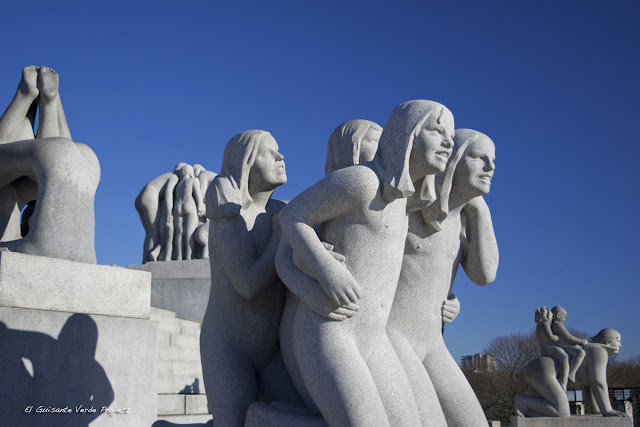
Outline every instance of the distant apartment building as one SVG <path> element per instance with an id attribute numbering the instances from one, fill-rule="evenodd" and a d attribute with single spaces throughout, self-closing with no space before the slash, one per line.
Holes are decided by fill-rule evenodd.
<path id="1" fill-rule="evenodd" d="M 495 370 L 495 364 L 493 356 L 486 354 L 480 354 L 479 353 L 472 355 L 462 356 L 461 361 L 461 367 L 466 370 L 478 372 L 491 372 Z"/>

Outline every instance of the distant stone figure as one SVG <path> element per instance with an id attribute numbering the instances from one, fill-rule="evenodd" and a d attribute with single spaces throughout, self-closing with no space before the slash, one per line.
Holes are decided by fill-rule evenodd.
<path id="1" fill-rule="evenodd" d="M 179 179 L 176 173 L 187 164 L 178 162 L 172 173 L 166 173 L 152 180 L 144 186 L 136 199 L 135 204 L 145 231 L 145 240 L 143 248 L 143 263 L 154 261 L 170 261 L 172 256 L 174 231 L 173 218 L 174 190 Z"/>
<path id="2" fill-rule="evenodd" d="M 209 229 L 209 220 L 205 217 L 200 217 L 200 223 L 193 235 L 193 242 L 195 254 L 195 258 L 201 259 L 205 259 L 209 258 L 209 249 L 208 245 Z M 200 182 L 201 192 L 204 197 L 209 186 L 217 174 L 211 171 L 207 171 L 202 165 L 196 164 L 194 166 L 194 173 Z"/>
<path id="3" fill-rule="evenodd" d="M 495 280 L 499 258 L 498 249 L 489 209 L 482 196 L 489 193 L 495 166 L 495 146 L 489 137 L 477 131 L 458 128 L 455 132 L 453 152 L 444 173 L 436 177 L 437 201 L 428 207 L 409 213 L 409 224 L 399 281 L 386 330 L 404 366 L 418 400 L 423 425 L 487 425 L 484 411 L 462 371 L 447 349 L 442 336 L 442 301 L 450 297 L 458 266 L 462 265 L 467 276 L 476 284 L 483 286 Z M 426 369 L 428 376 L 426 380 L 418 374 Z"/>
<path id="4" fill-rule="evenodd" d="M 569 355 L 560 346 L 560 338 L 552 332 L 550 324 L 553 317 L 551 310 L 545 307 L 541 307 L 536 310 L 535 315 L 536 329 L 535 331 L 536 339 L 542 355 L 551 356 L 559 362 L 558 370 L 558 380 L 564 391 L 566 391 L 567 387 L 569 371 Z"/>
<path id="5" fill-rule="evenodd" d="M 618 353 L 621 346 L 621 336 L 616 330 L 606 328 L 602 330 L 584 346 L 585 358 L 577 370 L 575 378 L 578 385 L 582 385 L 584 400 L 588 402 L 593 414 L 599 414 L 605 417 L 626 417 L 625 413 L 613 409 L 609 401 L 606 371 L 609 356 Z M 556 363 L 551 356 L 543 356 L 535 359 L 526 366 L 524 371 L 526 380 L 542 397 L 535 397 L 519 394 L 515 396 L 516 411 L 518 416 L 531 417 L 567 417 L 571 416 L 569 402 L 565 391 L 557 379 L 558 375 Z"/>
<path id="6" fill-rule="evenodd" d="M 452 147 L 453 117 L 447 108 L 435 102 L 421 100 L 404 103 L 393 110 L 385 124 L 374 161 L 336 171 L 300 194 L 283 209 L 280 215 L 284 237 L 293 249 L 293 263 L 298 270 L 316 282 L 315 286 L 321 288 L 335 307 L 349 307 L 358 313 L 338 323 L 302 304 L 297 305 L 293 330 L 293 350 L 300 372 L 312 401 L 306 403 L 309 408 L 317 407 L 328 425 L 368 425 L 372 424 L 417 425 L 421 423 L 418 408 L 408 378 L 384 331 L 401 266 L 407 227 L 407 198 L 416 193 L 413 209 L 425 207 L 434 200 L 433 175 L 444 171 Z M 299 275 L 289 263 L 278 258 L 278 270 L 285 283 Z M 331 244 L 342 258 L 327 250 L 326 244 Z M 321 224 L 318 236 L 312 228 Z"/>
<path id="7" fill-rule="evenodd" d="M 271 199 L 272 192 L 287 181 L 284 161 L 274 137 L 266 131 L 250 130 L 236 135 L 226 144 L 220 173 L 209 186 L 206 197 L 207 216 L 210 221 L 209 243 L 211 274 L 211 293 L 202 324 L 200 343 L 203 374 L 209 409 L 214 415 L 213 422 L 216 426 L 244 426 L 248 407 L 259 398 L 258 375 L 268 366 L 278 351 L 278 327 L 284 301 L 284 290 L 275 271 L 274 258 L 281 234 L 277 214 L 285 203 Z"/>
<path id="8" fill-rule="evenodd" d="M 553 314 L 553 320 L 551 323 L 551 330 L 559 339 L 559 344 L 562 348 L 570 357 L 570 363 L 568 373 L 568 380 L 575 381 L 576 372 L 585 357 L 585 352 L 582 347 L 588 344 L 588 340 L 575 337 L 567 330 L 563 323 L 567 316 L 567 313 L 565 309 L 559 306 L 555 306 L 551 310 Z"/>
<path id="9" fill-rule="evenodd" d="M 24 67 L 16 95 L 0 119 L 0 232 L 2 239 L 0 246 L 16 252 L 59 258 L 96 264 L 94 241 L 95 234 L 94 198 L 100 176 L 99 162 L 91 149 L 84 144 L 72 142 L 58 91 L 59 75 L 48 67 Z M 34 200 L 38 201 L 28 223 L 28 233 L 21 239 L 19 213 L 25 204 Z M 38 131 L 34 140 L 33 127 L 36 107 L 39 111 Z"/>
<path id="10" fill-rule="evenodd" d="M 174 219 L 174 247 L 172 259 L 181 260 L 189 260 L 193 258 L 193 243 L 192 236 L 199 224 L 198 217 L 205 217 L 205 209 L 203 197 L 200 188 L 200 182 L 194 175 L 193 167 L 189 165 L 185 165 L 178 171 L 179 181 L 175 188 L 175 197 L 173 209 Z"/>

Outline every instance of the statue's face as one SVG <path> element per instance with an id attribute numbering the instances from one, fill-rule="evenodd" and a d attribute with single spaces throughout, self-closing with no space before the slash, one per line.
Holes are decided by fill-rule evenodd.
<path id="1" fill-rule="evenodd" d="M 492 141 L 488 138 L 484 137 L 480 137 L 471 142 L 465 151 L 456 168 L 455 174 L 453 182 L 453 186 L 459 188 L 465 188 L 473 191 L 480 195 L 484 195 L 489 193 L 492 179 L 495 168 L 495 147 Z"/>
<path id="2" fill-rule="evenodd" d="M 563 322 L 566 318 L 566 313 L 562 312 L 559 312 L 554 315 L 556 321 Z"/>
<path id="3" fill-rule="evenodd" d="M 280 185 L 286 183 L 287 179 L 284 160 L 284 156 L 278 152 L 279 148 L 277 143 L 273 137 L 269 136 L 262 141 L 257 155 L 253 165 L 250 171 L 249 183 L 256 185 L 264 191 L 274 189 Z"/>
<path id="4" fill-rule="evenodd" d="M 359 163 L 365 163 L 371 161 L 374 157 L 377 150 L 379 140 L 381 135 L 381 130 L 370 127 L 362 138 L 360 142 Z"/>
<path id="5" fill-rule="evenodd" d="M 609 343 L 609 347 L 610 347 L 612 353 L 615 354 L 619 353 L 621 346 L 621 338 L 619 334 L 614 340 Z"/>
<path id="6" fill-rule="evenodd" d="M 440 119 L 440 124 L 435 123 L 429 119 L 420 129 L 415 136 L 412 149 L 410 156 L 410 173 L 414 182 L 419 179 L 431 174 L 442 173 L 446 168 L 447 163 L 451 155 L 453 146 L 454 122 L 452 114 L 448 110 L 444 110 Z"/>

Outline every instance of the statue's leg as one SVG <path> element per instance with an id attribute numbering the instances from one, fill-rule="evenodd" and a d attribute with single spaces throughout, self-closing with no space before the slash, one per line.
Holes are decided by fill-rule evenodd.
<path id="1" fill-rule="evenodd" d="M 256 376 L 256 372 L 253 366 L 246 356 L 234 346 L 224 341 L 203 341 L 201 343 L 201 351 L 203 366 L 203 375 L 209 410 L 214 416 L 214 426 L 235 426 L 240 427 L 244 426 L 248 408 L 254 402 L 259 400 Z M 201 337 L 207 336 L 204 329 Z"/>
<path id="2" fill-rule="evenodd" d="M 516 393 L 515 400 L 516 411 L 527 417 L 559 417 L 559 414 L 556 408 L 547 400 L 537 397 L 528 396 Z"/>
<path id="3" fill-rule="evenodd" d="M 405 358 L 402 363 L 387 337 L 385 335 L 377 344 L 375 351 L 367 360 L 368 365 L 384 406 L 387 415 L 392 426 L 416 426 L 421 424 L 425 426 L 447 426 L 446 422 L 438 404 L 434 391 L 426 371 L 413 351 L 413 357 L 409 354 L 405 354 Z M 424 405 L 422 414 L 418 407 L 417 399 Z M 413 381 L 409 381 L 408 375 L 413 376 Z M 405 365 L 410 371 L 404 370 Z M 422 401 L 428 398 L 429 402 Z"/>
<path id="4" fill-rule="evenodd" d="M 558 361 L 559 365 L 557 374 L 557 378 L 561 386 L 566 392 L 570 372 L 569 371 L 569 357 L 566 351 L 559 347 L 555 346 L 547 346 L 543 351 L 543 355 L 552 357 Z"/>
<path id="5" fill-rule="evenodd" d="M 31 113 L 35 117 L 35 103 L 39 93 L 37 86 L 37 67 L 33 66 L 27 66 L 22 71 L 22 77 L 15 96 L 6 110 L 0 118 L 0 143 L 3 143 L 27 139 L 33 139 L 33 133 L 32 122 L 28 121 Z"/>
<path id="6" fill-rule="evenodd" d="M 39 121 L 37 135 L 37 139 L 55 137 L 60 137 L 60 130 L 58 122 L 58 97 L 59 75 L 53 70 L 46 67 L 41 67 L 38 71 L 38 78 L 37 82 L 40 95 L 39 98 Z"/>
<path id="7" fill-rule="evenodd" d="M 293 338 L 294 352 L 305 384 L 311 385 L 308 390 L 326 422 L 333 426 L 346 426 L 389 425 L 388 417 L 368 366 L 359 351 L 356 341 L 355 332 L 351 332 L 340 323 L 322 319 L 303 305 L 299 305 L 294 324 Z"/>
<path id="8" fill-rule="evenodd" d="M 145 239 L 143 247 L 143 263 L 149 262 L 151 257 L 151 252 L 159 242 L 159 236 L 157 220 L 158 212 L 159 194 L 157 188 L 150 186 L 145 186 L 136 199 L 135 206 L 139 214 L 145 233 Z"/>
<path id="9" fill-rule="evenodd" d="M 196 212 L 192 212 L 185 215 L 184 220 L 185 225 L 183 234 L 184 254 L 184 259 L 187 260 L 193 259 L 194 249 L 193 241 L 192 237 L 198 224 L 198 217 Z"/>
<path id="10" fill-rule="evenodd" d="M 550 402 L 553 407 L 557 411 L 557 415 L 544 415 L 547 416 L 553 416 L 566 417 L 570 416 L 570 408 L 567 396 L 556 377 L 556 364 L 552 358 L 547 356 L 542 356 L 529 364 L 525 369 L 525 376 L 526 380 L 546 401 Z"/>
<path id="11" fill-rule="evenodd" d="M 0 188 L 0 242 L 15 240 L 21 238 L 20 229 L 20 214 L 22 206 L 19 203 L 19 198 L 13 184 L 8 185 Z"/>
<path id="12" fill-rule="evenodd" d="M 161 236 L 161 248 L 160 253 L 158 257 L 158 261 L 171 261 L 172 257 L 173 250 L 174 222 L 170 220 L 168 223 L 166 216 L 163 214 L 159 220 L 159 225 Z"/>
<path id="13" fill-rule="evenodd" d="M 432 382 L 448 425 L 461 426 L 486 426 L 487 422 L 482 408 L 474 392 L 462 371 L 447 349 L 442 337 L 439 333 L 437 338 L 428 342 L 429 348 L 422 362 L 426 369 Z M 459 404 L 464 401 L 464 405 Z"/>
<path id="14" fill-rule="evenodd" d="M 58 123 L 59 133 L 60 137 L 69 138 L 67 139 L 73 140 L 72 139 L 64 111 L 62 106 L 60 94 L 58 94 L 57 99 L 57 111 Z"/>
<path id="15" fill-rule="evenodd" d="M 183 260 L 183 245 L 182 238 L 184 231 L 184 217 L 179 215 L 174 215 L 174 236 L 173 253 L 172 260 Z"/>
<path id="16" fill-rule="evenodd" d="M 568 377 L 571 381 L 575 382 L 575 376 L 585 357 L 586 353 L 582 348 L 575 347 L 571 347 L 566 350 L 572 355 L 570 364 L 570 368 L 569 370 Z"/>
<path id="17" fill-rule="evenodd" d="M 0 187 L 22 176 L 35 176 L 38 191 L 36 208 L 30 220 L 30 230 L 28 235 L 22 239 L 1 244 L 12 251 L 92 263 L 96 262 L 94 245 L 95 231 L 94 198 L 100 175 L 100 167 L 96 157 L 89 147 L 63 138 L 46 138 L 48 139 L 19 141 L 0 145 Z"/>

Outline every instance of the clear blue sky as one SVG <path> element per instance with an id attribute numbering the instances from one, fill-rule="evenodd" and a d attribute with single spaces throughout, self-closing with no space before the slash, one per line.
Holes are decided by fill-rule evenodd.
<path id="1" fill-rule="evenodd" d="M 96 199 L 96 247 L 99 264 L 140 264 L 144 234 L 133 201 L 145 183 L 181 162 L 198 163 L 218 172 L 225 143 L 237 132 L 255 128 L 269 130 L 279 142 L 290 180 L 273 197 L 289 200 L 323 176 L 327 137 L 336 126 L 356 117 L 383 123 L 395 105 L 411 99 L 432 99 L 450 107 L 458 127 L 474 128 L 491 136 L 497 147 L 497 168 L 489 201 L 502 258 L 496 282 L 483 288 L 471 284 L 461 272 L 454 288 L 462 303 L 461 316 L 446 330 L 445 338 L 455 358 L 481 351 L 493 336 L 530 331 L 536 306 L 563 305 L 568 311 L 567 325 L 594 334 L 603 327 L 617 328 L 623 335 L 622 359 L 640 353 L 640 335 L 638 331 L 639 281 L 635 268 L 639 262 L 638 197 L 640 66 L 640 3 L 628 1 L 597 2 L 429 1 L 218 2 L 208 1 L 52 1 L 20 2 L 11 0 L 0 3 L 0 33 L 2 60 L 0 71 L 0 103 L 5 107 L 13 96 L 23 65 L 49 65 L 61 74 L 61 95 L 74 140 L 90 145 L 101 160 L 102 176 Z"/>

